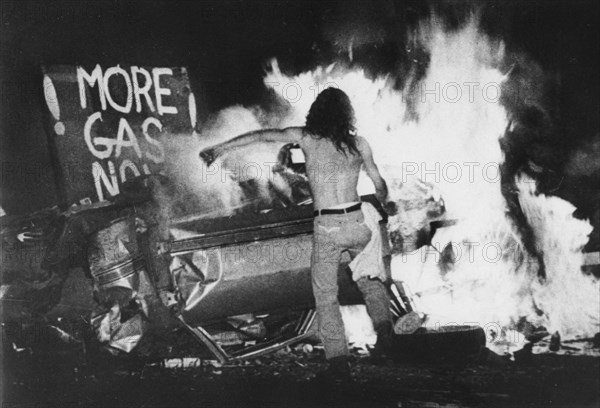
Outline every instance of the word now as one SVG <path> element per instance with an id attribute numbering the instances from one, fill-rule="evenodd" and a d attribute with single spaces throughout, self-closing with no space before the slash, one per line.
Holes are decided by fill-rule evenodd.
<path id="1" fill-rule="evenodd" d="M 141 125 L 141 130 L 145 140 L 149 146 L 153 146 L 154 151 L 142 151 L 134 131 L 125 118 L 120 118 L 116 139 L 107 137 L 93 137 L 92 127 L 95 123 L 102 120 L 102 112 L 96 112 L 87 119 L 84 129 L 84 138 L 89 151 L 98 159 L 106 159 L 111 157 L 120 158 L 123 148 L 132 148 L 139 160 L 147 159 L 156 164 L 164 163 L 165 157 L 164 147 L 160 141 L 150 135 L 150 126 L 155 127 L 158 132 L 162 131 L 162 123 L 154 117 L 147 117 Z M 108 160 L 109 176 L 98 160 L 92 164 L 92 173 L 97 194 L 99 201 L 104 201 L 103 184 L 111 196 L 119 195 L 120 191 L 113 160 Z M 135 178 L 142 174 L 135 163 L 128 159 L 123 159 L 120 164 L 119 169 L 120 179 L 123 184 L 127 179 L 127 169 L 131 176 Z M 144 174 L 149 175 L 150 170 L 147 164 L 143 163 L 142 168 Z"/>

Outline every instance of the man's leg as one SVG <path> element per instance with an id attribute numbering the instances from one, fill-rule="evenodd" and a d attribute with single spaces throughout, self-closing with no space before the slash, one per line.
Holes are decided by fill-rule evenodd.
<path id="1" fill-rule="evenodd" d="M 329 360 L 336 357 L 347 356 L 348 352 L 347 342 L 342 318 L 339 306 L 337 277 L 338 267 L 341 256 L 340 250 L 329 234 L 319 232 L 316 224 L 313 239 L 313 248 L 311 264 L 311 270 L 313 293 L 315 297 L 319 336 L 323 344 L 325 352 L 325 357 Z"/>
<path id="2" fill-rule="evenodd" d="M 368 313 L 372 320 L 376 332 L 379 338 L 383 336 L 389 337 L 392 334 L 393 328 L 392 314 L 390 308 L 390 298 L 389 293 L 383 283 L 378 279 L 372 279 L 365 277 L 358 280 L 357 284 L 363 295 Z"/>

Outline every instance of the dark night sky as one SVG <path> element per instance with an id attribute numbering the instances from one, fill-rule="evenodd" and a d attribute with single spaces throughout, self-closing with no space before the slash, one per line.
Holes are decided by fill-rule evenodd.
<path id="1" fill-rule="evenodd" d="M 483 25 L 490 33 L 503 37 L 510 49 L 525 53 L 540 64 L 545 72 L 555 76 L 560 86 L 555 105 L 561 140 L 559 149 L 570 149 L 598 133 L 600 114 L 599 1 L 453 1 L 437 2 L 380 0 L 367 2 L 331 1 L 96 1 L 9 1 L 1 0 L 0 59 L 1 98 L 0 159 L 3 165 L 0 204 L 8 213 L 25 212 L 54 204 L 55 198 L 50 176 L 37 174 L 35 168 L 49 169 L 49 160 L 42 120 L 41 65 L 64 64 L 120 64 L 187 66 L 199 104 L 198 111 L 200 120 L 216 110 L 235 103 L 259 103 L 264 96 L 261 79 L 264 60 L 277 56 L 284 69 L 298 72 L 312 67 L 316 62 L 332 62 L 336 54 L 326 39 L 332 30 L 343 30 L 346 19 L 370 30 L 380 29 L 386 35 L 386 42 L 374 49 L 357 53 L 357 62 L 376 72 L 390 70 L 402 65 L 406 56 L 401 50 L 406 29 L 428 13 L 431 5 L 450 18 L 471 4 L 484 5 Z M 15 163 L 29 163 L 31 167 L 17 172 L 10 166 Z"/>

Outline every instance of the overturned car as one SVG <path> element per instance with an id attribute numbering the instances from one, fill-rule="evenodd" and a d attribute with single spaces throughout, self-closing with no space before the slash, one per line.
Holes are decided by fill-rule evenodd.
<path id="1" fill-rule="evenodd" d="M 97 305 L 91 313 L 90 322 L 97 340 L 111 349 L 130 352 L 137 346 L 150 326 L 159 326 L 166 330 L 183 328 L 197 339 L 221 362 L 243 359 L 260 355 L 314 336 L 315 316 L 310 274 L 310 263 L 312 248 L 313 206 L 302 164 L 293 162 L 293 145 L 281 148 L 272 176 L 265 182 L 251 178 L 227 180 L 241 193 L 234 206 L 215 205 L 212 196 L 202 197 L 164 176 L 146 176 L 133 180 L 113 202 L 93 205 L 86 209 L 58 216 L 56 223 L 62 226 L 54 230 L 42 263 L 54 270 L 80 263 L 88 273 Z M 439 224 L 423 223 L 408 233 L 394 229 L 388 231 L 388 217 L 373 195 L 360 198 L 371 203 L 381 215 L 380 228 L 383 244 L 384 263 L 390 278 L 391 310 L 400 323 L 413 328 L 396 336 L 398 349 L 406 354 L 414 350 L 427 354 L 436 349 L 459 348 L 474 353 L 486 342 L 483 332 L 478 328 L 459 327 L 440 333 L 428 333 L 420 324 L 401 282 L 391 282 L 390 260 L 392 251 L 401 252 L 411 234 L 416 237 L 409 245 L 425 246 Z M 339 298 L 341 305 L 362 304 L 363 299 L 348 269 L 350 257 L 345 254 L 338 272 Z M 443 202 L 430 198 L 427 189 L 416 189 L 419 199 L 411 199 L 411 205 L 422 208 L 425 220 L 440 218 L 444 211 Z M 396 211 L 405 211 L 406 203 L 398 201 Z"/>

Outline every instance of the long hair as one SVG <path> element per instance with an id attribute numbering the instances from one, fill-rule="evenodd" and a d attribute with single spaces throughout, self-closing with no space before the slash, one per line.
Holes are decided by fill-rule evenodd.
<path id="1" fill-rule="evenodd" d="M 336 88 L 329 87 L 321 92 L 313 103 L 306 118 L 305 130 L 319 138 L 329 138 L 336 145 L 337 150 L 346 154 L 345 147 L 353 154 L 359 154 L 356 144 L 355 129 L 355 120 L 354 111 L 349 98 L 346 93 Z"/>

